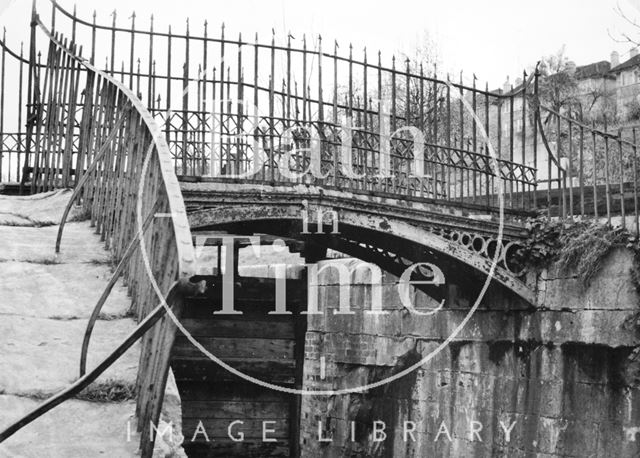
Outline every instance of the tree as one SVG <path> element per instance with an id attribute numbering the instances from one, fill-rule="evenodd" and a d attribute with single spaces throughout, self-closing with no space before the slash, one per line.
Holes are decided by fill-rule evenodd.
<path id="1" fill-rule="evenodd" d="M 640 11 L 631 12 L 627 9 L 622 8 L 619 3 L 615 6 L 615 11 L 619 17 L 623 19 L 624 29 L 613 32 L 608 29 L 609 36 L 618 43 L 626 43 L 636 47 L 640 46 L 640 22 L 638 18 Z"/>
<path id="2" fill-rule="evenodd" d="M 575 65 L 566 57 L 564 45 L 557 53 L 541 58 L 539 69 L 541 74 L 539 86 L 539 92 L 540 102 L 553 110 L 557 112 L 569 112 L 574 111 L 583 112 L 582 107 L 577 97 L 578 83 L 575 73 Z"/>

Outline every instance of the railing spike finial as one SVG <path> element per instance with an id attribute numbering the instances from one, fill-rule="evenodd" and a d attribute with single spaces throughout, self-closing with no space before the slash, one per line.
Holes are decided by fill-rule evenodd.
<path id="1" fill-rule="evenodd" d="M 97 15 L 97 12 L 94 8 L 93 13 L 93 19 L 94 23 L 95 23 Z"/>

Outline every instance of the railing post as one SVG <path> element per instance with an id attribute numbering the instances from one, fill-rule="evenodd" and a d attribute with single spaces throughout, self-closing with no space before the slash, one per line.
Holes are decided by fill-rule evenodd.
<path id="1" fill-rule="evenodd" d="M 31 155 L 33 130 L 38 115 L 37 102 L 37 91 L 35 85 L 36 73 L 35 75 L 36 59 L 36 29 L 37 19 L 36 0 L 32 0 L 32 13 L 30 27 L 31 27 L 30 40 L 27 102 L 27 131 L 25 151 L 24 165 L 20 182 L 19 192 L 22 196 L 24 192 L 24 186 L 26 182 Z M 34 183 L 32 182 L 31 188 L 33 189 Z"/>
<path id="2" fill-rule="evenodd" d="M 537 208 L 537 188 L 538 184 L 537 155 L 538 122 L 540 119 L 539 85 L 539 64 L 535 67 L 534 80 L 534 91 L 533 102 L 534 106 L 533 139 L 533 158 L 534 180 L 533 204 L 534 208 Z"/>
<path id="3" fill-rule="evenodd" d="M 605 186 L 606 200 L 607 222 L 608 225 L 611 226 L 611 190 L 610 186 L 609 163 L 609 139 L 607 131 L 607 119 L 605 115 L 604 120 L 604 139 L 605 147 L 604 145 L 605 161 Z"/>
<path id="4" fill-rule="evenodd" d="M 640 236 L 640 224 L 638 208 L 638 190 L 637 183 L 638 185 L 637 166 L 637 151 L 636 142 L 637 138 L 635 126 L 632 131 L 633 139 L 633 145 L 632 149 L 633 153 L 633 176 L 634 182 L 633 186 L 634 192 L 634 217 L 635 223 L 636 241 Z"/>
<path id="5" fill-rule="evenodd" d="M 620 172 L 619 180 L 620 192 L 620 196 L 622 228 L 626 230 L 626 221 L 624 193 L 624 163 L 622 147 L 622 129 L 619 129 L 617 141 L 618 149 Z"/>
<path id="6" fill-rule="evenodd" d="M 0 75 L 0 181 L 2 181 L 2 170 L 4 143 L 3 139 L 4 133 L 4 118 L 5 96 L 6 56 L 6 47 L 3 46 L 2 53 L 2 59 Z M 8 174 L 7 181 L 10 181 L 11 161 L 11 153 L 9 153 L 9 163 L 7 168 Z M 6 45 L 6 27 L 3 32 L 3 44 Z"/>

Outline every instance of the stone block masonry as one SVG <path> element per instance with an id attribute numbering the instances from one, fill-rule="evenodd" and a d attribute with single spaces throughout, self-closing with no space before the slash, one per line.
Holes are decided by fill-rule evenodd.
<path id="1" fill-rule="evenodd" d="M 301 452 L 304 457 L 572 457 L 640 457 L 640 396 L 637 383 L 639 366 L 636 361 L 639 336 L 637 325 L 639 299 L 631 272 L 634 256 L 623 248 L 609 254 L 598 274 L 587 289 L 570 273 L 551 268 L 537 276 L 538 304 L 527 304 L 499 286 L 491 286 L 477 312 L 456 339 L 426 365 L 393 383 L 361 393 L 331 396 L 304 396 L 302 402 Z M 350 294 L 354 315 L 335 315 L 340 291 L 328 268 L 319 279 L 321 315 L 309 316 L 305 346 L 304 383 L 306 389 L 338 390 L 381 380 L 427 355 L 446 339 L 465 316 L 475 298 L 468 297 L 459 285 L 447 284 L 445 308 L 431 316 L 416 316 L 403 308 L 395 289 L 397 279 L 385 274 L 382 286 L 386 316 L 362 313 L 371 297 L 371 286 L 360 276 L 353 277 Z M 416 291 L 416 308 L 433 308 L 433 299 Z"/>

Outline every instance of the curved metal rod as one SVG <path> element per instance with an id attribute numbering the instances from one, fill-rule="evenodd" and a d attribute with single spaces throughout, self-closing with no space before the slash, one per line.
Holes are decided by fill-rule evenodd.
<path id="1" fill-rule="evenodd" d="M 93 172 L 106 152 L 108 146 L 113 140 L 122 126 L 127 114 L 123 114 L 117 122 L 112 131 L 100 148 L 93 161 L 87 168 L 87 169 L 75 187 L 71 197 L 63 213 L 60 223 L 57 235 L 55 249 L 56 254 L 60 252 L 60 247 L 63 230 L 69 213 L 74 202 L 75 201 L 91 173 Z"/>
<path id="2" fill-rule="evenodd" d="M 110 25 L 94 24 L 71 13 L 67 10 L 56 0 L 50 0 L 54 8 L 59 11 L 71 21 L 92 29 L 142 35 L 185 40 L 193 40 L 214 43 L 223 43 L 238 46 L 249 46 L 259 48 L 270 49 L 317 56 L 322 55 L 322 57 L 346 63 L 350 62 L 355 65 L 377 69 L 387 73 L 393 72 L 399 77 L 409 77 L 428 82 L 446 84 L 444 80 L 405 71 L 384 66 L 377 66 L 328 52 L 321 52 L 311 49 L 305 49 L 294 46 L 286 46 L 269 43 L 259 43 L 248 41 L 191 35 L 184 35 L 176 33 L 171 34 L 165 32 L 137 29 L 133 30 Z M 533 77 L 532 73 L 519 89 L 504 94 L 480 89 L 451 81 L 450 83 L 453 87 L 467 91 L 473 91 L 481 95 L 501 99 L 519 95 L 523 92 L 524 88 L 528 87 Z"/>
<path id="3" fill-rule="evenodd" d="M 152 210 L 145 220 L 141 229 L 135 235 L 128 246 L 106 287 L 94 308 L 87 324 L 82 344 L 80 360 L 80 378 L 86 373 L 86 364 L 88 349 L 93 329 L 101 311 L 114 286 L 121 275 L 127 262 L 138 246 L 140 238 L 149 226 L 154 217 L 157 204 L 157 200 L 152 209 Z"/>
<path id="4" fill-rule="evenodd" d="M 587 125 L 576 120 L 568 116 L 561 114 L 554 110 L 545 106 L 540 105 L 541 108 L 547 112 L 559 117 L 564 120 L 572 123 L 577 126 L 600 135 L 614 140 L 618 140 L 622 143 L 632 147 L 637 145 L 630 141 L 620 138 L 619 133 L 617 135 L 603 130 L 597 129 L 595 127 Z"/>
<path id="5" fill-rule="evenodd" d="M 29 60 L 28 60 L 23 57 L 22 57 L 9 48 L 9 47 L 4 40 L 0 39 L 0 47 L 7 51 L 9 55 L 13 57 L 21 63 L 29 65 Z M 43 64 L 38 65 L 39 64 L 34 64 L 40 68 L 44 68 L 46 66 Z"/>
<path id="6" fill-rule="evenodd" d="M 92 371 L 80 378 L 66 389 L 54 395 L 18 420 L 0 432 L 0 443 L 9 438 L 19 430 L 55 407 L 79 393 L 94 381 L 107 369 L 150 329 L 160 319 L 164 316 L 167 310 L 162 302 L 151 312 L 123 342 Z M 179 291 L 179 282 L 174 282 L 166 299 L 166 303 L 172 303 Z"/>
<path id="7" fill-rule="evenodd" d="M 549 145 L 548 140 L 544 131 L 544 127 L 541 120 L 540 111 L 538 110 L 536 114 L 536 121 L 538 124 L 541 137 L 549 155 L 557 167 L 564 172 L 566 172 L 557 159 L 551 150 Z M 549 177 L 549 182 L 551 182 L 551 177 Z"/>
<path id="8" fill-rule="evenodd" d="M 142 122 L 147 128 L 155 145 L 160 165 L 160 172 L 168 197 L 169 211 L 173 216 L 172 221 L 179 261 L 179 276 L 183 278 L 189 278 L 195 274 L 195 258 L 191 235 L 178 180 L 174 170 L 172 157 L 164 134 L 159 128 L 152 115 L 132 91 L 122 83 L 94 66 L 87 60 L 77 56 L 54 37 L 36 14 L 35 22 L 44 34 L 68 56 L 89 70 L 112 84 L 127 97 L 128 102 L 141 118 Z"/>

